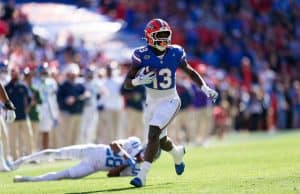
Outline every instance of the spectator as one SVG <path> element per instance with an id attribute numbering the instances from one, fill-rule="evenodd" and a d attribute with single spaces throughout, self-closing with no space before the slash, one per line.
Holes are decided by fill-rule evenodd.
<path id="1" fill-rule="evenodd" d="M 225 100 L 221 102 L 220 105 L 213 108 L 214 127 L 214 132 L 212 133 L 216 134 L 219 139 L 223 139 L 225 132 L 227 132 L 229 130 L 230 124 L 229 115 L 230 117 L 229 109 L 229 105 L 228 101 L 225 101 Z"/>
<path id="2" fill-rule="evenodd" d="M 277 124 L 278 128 L 282 129 L 286 129 L 287 125 L 286 124 L 287 119 L 288 103 L 286 100 L 286 97 L 283 83 L 282 82 L 278 82 L 277 85 L 277 90 L 276 95 L 278 104 L 277 109 Z"/>
<path id="3" fill-rule="evenodd" d="M 190 111 L 192 116 L 191 115 L 192 119 L 191 124 L 192 124 L 191 137 L 193 137 L 192 141 L 196 143 L 197 144 L 201 144 L 205 145 L 207 142 L 212 129 L 213 129 L 212 107 L 209 101 L 206 97 L 204 93 L 194 84 L 192 82 L 191 89 L 193 95 L 192 96 L 192 106 Z M 206 79 L 207 81 L 207 73 L 204 72 L 208 71 L 203 67 L 198 68 Z"/>
<path id="4" fill-rule="evenodd" d="M 40 149 L 39 140 L 39 124 L 40 118 L 38 108 L 38 106 L 42 104 L 41 96 L 39 91 L 34 87 L 33 86 L 33 80 L 34 72 L 28 67 L 26 67 L 23 72 L 24 74 L 24 79 L 25 83 L 29 89 L 32 95 L 31 106 L 29 110 L 29 116 L 32 132 L 32 141 L 33 149 L 37 151 L 38 150 Z"/>
<path id="5" fill-rule="evenodd" d="M 41 134 L 41 141 L 42 149 L 45 149 L 49 148 L 50 139 L 49 134 L 50 136 L 50 132 L 53 132 L 53 129 L 58 127 L 58 121 L 59 111 L 57 101 L 57 93 L 58 87 L 56 82 L 53 78 L 49 76 L 49 64 L 47 63 L 43 63 L 43 64 L 38 66 L 37 69 L 37 73 L 38 77 L 35 81 L 35 87 L 37 88 L 41 95 L 42 103 L 39 110 L 40 115 L 40 119 L 39 130 Z M 54 136 L 56 135 L 52 134 L 52 147 L 56 147 Z"/>
<path id="6" fill-rule="evenodd" d="M 250 128 L 249 126 L 250 131 L 256 131 L 258 130 L 263 119 L 262 117 L 263 115 L 263 102 L 259 93 L 258 89 L 254 89 L 250 94 L 250 98 L 247 110 L 248 111 L 250 116 L 249 122 L 250 124 Z"/>
<path id="7" fill-rule="evenodd" d="M 86 90 L 86 99 L 84 102 L 84 106 L 81 120 L 80 131 L 79 142 L 80 144 L 93 143 L 96 131 L 98 115 L 97 104 L 97 99 L 99 95 L 100 91 L 100 85 L 99 87 L 97 80 L 93 77 L 95 77 L 95 66 L 91 66 L 84 69 L 84 80 L 83 84 Z"/>
<path id="8" fill-rule="evenodd" d="M 106 71 L 106 78 L 104 79 L 103 86 L 105 88 L 105 92 L 101 94 L 101 100 L 103 107 L 103 113 L 100 114 L 99 117 L 103 117 L 102 119 L 103 123 L 98 123 L 98 129 L 100 133 L 101 139 L 105 144 L 111 141 L 116 138 L 123 138 L 126 132 L 123 131 L 123 122 L 124 100 L 120 93 L 122 84 L 124 78 L 117 75 L 113 73 L 118 71 L 111 66 L 107 66 Z"/>
<path id="9" fill-rule="evenodd" d="M 58 100 L 59 107 L 61 111 L 61 120 L 59 130 L 55 132 L 55 137 L 57 140 L 57 144 L 54 146 L 60 146 L 73 145 L 77 143 L 78 139 L 79 132 L 81 119 L 81 115 L 83 111 L 84 101 L 87 97 L 87 93 L 82 83 L 77 83 L 77 79 L 79 74 L 79 68 L 77 64 L 71 63 L 66 67 L 65 71 L 66 75 L 66 79 L 59 87 L 57 96 Z"/>
<path id="10" fill-rule="evenodd" d="M 9 137 L 11 152 L 11 154 L 14 160 L 18 158 L 24 154 L 32 153 L 32 132 L 30 126 L 27 124 L 31 122 L 28 117 L 28 113 L 30 106 L 32 96 L 27 86 L 21 82 L 20 77 L 20 72 L 18 68 L 11 69 L 11 81 L 7 84 L 5 88 L 7 92 L 9 97 L 15 106 L 16 108 L 16 118 L 15 122 L 9 125 Z"/>
<path id="11" fill-rule="evenodd" d="M 294 115 L 294 128 L 300 128 L 300 81 L 294 81 L 293 93 L 292 95 L 294 103 L 294 111 L 293 109 Z"/>

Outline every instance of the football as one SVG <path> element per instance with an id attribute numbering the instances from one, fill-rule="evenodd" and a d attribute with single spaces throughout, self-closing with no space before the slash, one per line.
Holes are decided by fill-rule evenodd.
<path id="1" fill-rule="evenodd" d="M 151 72 L 157 73 L 156 72 L 156 68 L 150 67 L 151 66 L 148 66 L 140 68 L 136 75 L 141 75 L 141 74 L 145 75 Z"/>

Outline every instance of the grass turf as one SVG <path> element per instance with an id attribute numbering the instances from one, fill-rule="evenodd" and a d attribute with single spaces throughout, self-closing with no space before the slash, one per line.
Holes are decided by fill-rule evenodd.
<path id="1" fill-rule="evenodd" d="M 212 141 L 211 146 L 207 148 L 195 147 L 188 147 L 186 157 L 185 155 L 186 171 L 182 176 L 176 176 L 171 157 L 164 152 L 161 157 L 153 166 L 149 174 L 146 187 L 135 189 L 129 185 L 130 177 L 114 178 L 106 178 L 106 173 L 100 172 L 87 177 L 83 179 L 33 183 L 12 183 L 12 177 L 18 174 L 25 175 L 37 175 L 51 171 L 61 170 L 76 163 L 74 162 L 58 162 L 39 165 L 26 165 L 16 171 L 7 173 L 0 173 L 0 194 L 26 193 L 35 194 L 48 194 L 63 193 L 69 194 L 90 193 L 116 193 L 171 194 L 180 193 L 184 194 L 213 193 L 247 193 L 268 194 L 281 193 L 285 194 L 292 193 L 300 193 L 300 130 L 294 132 L 275 134 L 236 134 L 227 136 L 223 142 Z"/>

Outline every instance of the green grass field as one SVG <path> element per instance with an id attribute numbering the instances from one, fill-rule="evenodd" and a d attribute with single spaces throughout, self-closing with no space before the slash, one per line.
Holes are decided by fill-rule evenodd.
<path id="1" fill-rule="evenodd" d="M 26 193 L 35 194 L 48 194 L 63 193 L 67 194 L 88 193 L 114 193 L 171 194 L 180 193 L 184 194 L 213 193 L 252 193 L 263 194 L 267 193 L 271 194 L 278 193 L 286 194 L 291 193 L 300 193 L 300 131 L 295 132 L 276 134 L 235 134 L 227 136 L 224 141 L 221 142 L 214 140 L 208 148 L 194 147 L 188 147 L 185 159 L 186 163 L 186 172 L 181 176 L 176 176 L 171 158 L 167 153 L 163 153 L 160 159 L 154 164 L 152 169 L 149 174 L 146 187 L 135 189 L 129 185 L 130 177 L 114 178 L 106 178 L 106 173 L 101 172 L 82 179 L 32 183 L 12 183 L 12 177 L 18 174 L 23 175 L 36 175 L 50 171 L 55 171 L 63 169 L 75 163 L 73 162 L 62 162 L 50 163 L 39 165 L 27 165 L 13 172 L 7 173 L 0 173 L 0 194 Z"/>

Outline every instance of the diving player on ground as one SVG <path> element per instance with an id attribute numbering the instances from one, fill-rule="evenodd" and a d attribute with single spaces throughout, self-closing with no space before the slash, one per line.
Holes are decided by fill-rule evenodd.
<path id="1" fill-rule="evenodd" d="M 187 62 L 185 52 L 183 48 L 177 45 L 171 45 L 171 40 L 172 32 L 170 27 L 167 22 L 161 19 L 152 19 L 147 25 L 144 31 L 147 45 L 136 49 L 132 56 L 133 65 L 129 71 L 124 84 L 125 88 L 129 89 L 139 85 L 145 85 L 147 95 L 144 117 L 145 121 L 145 129 L 149 130 L 148 135 L 148 143 L 145 152 L 144 162 L 141 165 L 141 169 L 135 178 L 132 179 L 130 183 L 136 187 L 142 187 L 145 183 L 147 174 L 151 167 L 153 159 L 159 148 L 171 154 L 174 160 L 176 173 L 180 176 L 184 171 L 185 165 L 183 161 L 183 157 L 185 150 L 183 146 L 176 146 L 167 135 L 167 127 L 180 108 L 180 100 L 175 87 L 176 71 L 178 67 L 185 72 L 201 89 L 208 97 L 215 101 L 218 96 L 217 92 L 207 86 L 205 82 L 198 73 L 193 70 Z"/>
<path id="2" fill-rule="evenodd" d="M 42 175 L 34 177 L 26 176 L 18 176 L 14 177 L 14 182 L 29 182 L 46 181 L 66 179 L 74 179 L 81 178 L 100 171 L 108 171 L 108 177 L 119 176 L 132 176 L 136 175 L 139 169 L 136 163 L 143 161 L 143 151 L 144 149 L 139 138 L 135 137 L 128 137 L 130 138 L 113 141 L 110 145 L 100 144 L 77 145 L 65 147 L 58 149 L 49 149 L 26 156 L 20 158 L 13 163 L 15 169 L 21 165 L 32 161 L 50 159 L 81 159 L 81 162 L 75 166 L 59 172 L 52 172 Z"/>

